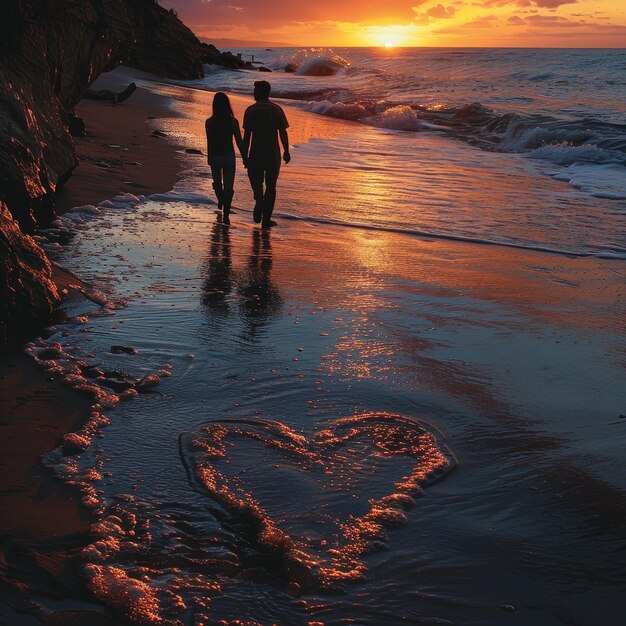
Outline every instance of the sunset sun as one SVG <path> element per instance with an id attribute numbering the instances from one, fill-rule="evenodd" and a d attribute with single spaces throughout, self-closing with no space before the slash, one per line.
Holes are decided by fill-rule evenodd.
<path id="1" fill-rule="evenodd" d="M 388 48 L 392 48 L 394 44 L 390 41 L 387 41 L 384 45 L 384 47 Z"/>

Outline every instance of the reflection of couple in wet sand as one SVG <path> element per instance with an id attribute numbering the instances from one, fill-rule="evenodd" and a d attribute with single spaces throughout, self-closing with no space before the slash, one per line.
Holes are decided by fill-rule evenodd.
<path id="1" fill-rule="evenodd" d="M 205 276 L 202 301 L 207 308 L 207 313 L 215 320 L 224 319 L 230 314 L 232 303 L 236 303 L 243 326 L 244 336 L 247 340 L 254 340 L 258 333 L 281 308 L 281 299 L 278 290 L 271 280 L 272 258 L 270 235 L 268 231 L 255 229 L 252 234 L 252 248 L 246 264 L 243 268 L 234 269 L 231 256 L 231 245 L 229 229 L 223 228 L 220 222 L 216 222 L 212 229 L 210 253 L 203 270 Z"/>
<path id="2" fill-rule="evenodd" d="M 244 134 L 242 139 L 239 123 L 234 116 L 228 96 L 220 92 L 215 94 L 213 102 L 213 114 L 206 122 L 207 146 L 208 162 L 211 168 L 214 187 L 218 202 L 218 208 L 223 211 L 222 218 L 224 224 L 230 224 L 230 212 L 234 191 L 235 165 L 235 154 L 233 144 L 235 140 L 246 168 L 255 199 L 254 221 L 261 224 L 263 228 L 269 228 L 276 224 L 271 219 L 276 197 L 276 185 L 280 170 L 281 160 L 279 137 L 284 150 L 283 157 L 286 164 L 291 160 L 289 149 L 287 129 L 289 125 L 284 112 L 280 106 L 269 100 L 271 85 L 266 81 L 256 81 L 254 89 L 254 98 L 256 103 L 247 108 L 244 117 Z"/>

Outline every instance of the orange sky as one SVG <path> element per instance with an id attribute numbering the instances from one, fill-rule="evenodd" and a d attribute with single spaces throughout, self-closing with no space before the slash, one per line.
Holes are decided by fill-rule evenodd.
<path id="1" fill-rule="evenodd" d="M 408 46 L 512 46 L 535 47 L 626 47 L 626 0 L 364 0 L 298 0 L 161 0 L 164 6 L 173 7 L 197 35 L 212 40 L 231 39 L 245 41 L 258 41 L 297 46 L 357 46 L 382 45 L 387 42 Z"/>

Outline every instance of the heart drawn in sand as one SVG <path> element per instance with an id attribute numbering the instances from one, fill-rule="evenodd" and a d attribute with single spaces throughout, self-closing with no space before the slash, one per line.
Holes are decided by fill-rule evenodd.
<path id="1" fill-rule="evenodd" d="M 334 420 L 308 438 L 281 423 L 248 419 L 210 422 L 182 438 L 183 452 L 194 487 L 206 493 L 228 511 L 245 542 L 260 553 L 268 556 L 268 561 L 280 574 L 304 587 L 330 588 L 342 581 L 362 580 L 366 571 L 363 556 L 386 546 L 386 527 L 401 526 L 408 521 L 405 512 L 426 485 L 450 471 L 456 464 L 437 434 L 423 422 L 404 416 L 385 413 L 368 413 Z"/>

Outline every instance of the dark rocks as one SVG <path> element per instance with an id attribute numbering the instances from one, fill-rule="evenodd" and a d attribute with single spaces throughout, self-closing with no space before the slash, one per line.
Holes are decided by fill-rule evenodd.
<path id="1" fill-rule="evenodd" d="M 289 63 L 285 65 L 284 70 L 287 73 L 294 73 L 298 68 L 299 67 L 292 63 Z"/>
<path id="2" fill-rule="evenodd" d="M 96 379 L 97 378 L 104 378 L 105 375 L 103 370 L 98 367 L 94 365 L 88 365 L 82 369 L 83 375 L 88 378 Z"/>
<path id="3" fill-rule="evenodd" d="M 17 341 L 21 337 L 34 332 L 48 319 L 60 299 L 55 285 L 51 280 L 51 266 L 44 252 L 30 236 L 23 234 L 9 212 L 4 203 L 0 202 L 0 345 Z"/>
<path id="4" fill-rule="evenodd" d="M 230 52 L 220 52 L 214 45 L 206 43 L 201 43 L 202 57 L 202 62 L 208 64 L 220 65 L 232 69 L 255 69 L 253 65 L 250 62 L 244 61 L 238 56 L 234 55 Z"/>
<path id="5" fill-rule="evenodd" d="M 133 382 L 129 380 L 121 380 L 113 378 L 104 378 L 101 382 L 103 385 L 119 393 L 127 390 L 133 387 Z"/>
<path id="6" fill-rule="evenodd" d="M 272 72 L 272 70 L 264 66 L 259 66 L 258 69 L 259 72 Z"/>
<path id="7" fill-rule="evenodd" d="M 74 112 L 69 112 L 67 119 L 68 130 L 73 137 L 82 137 L 86 135 L 86 128 L 84 122 L 80 117 L 76 116 Z"/>
<path id="8" fill-rule="evenodd" d="M 248 67 L 252 69 L 251 64 L 245 62 L 239 57 L 227 51 L 220 54 L 220 65 L 232 69 L 240 69 Z"/>
<path id="9" fill-rule="evenodd" d="M 194 148 L 189 148 L 185 150 L 186 153 L 191 154 L 197 155 L 201 155 L 203 154 L 202 151 Z"/>
<path id="10" fill-rule="evenodd" d="M 203 77 L 203 55 L 201 43 L 187 26 L 182 23 L 175 14 L 168 11 L 152 0 L 122 2 L 131 12 L 134 39 L 131 43 L 126 64 L 157 75 L 185 79 L 194 79 Z"/>
<path id="11" fill-rule="evenodd" d="M 31 22 L 23 25 L 26 30 L 13 48 L 7 48 L 0 43 L 0 201 L 4 201 L 25 232 L 33 232 L 38 222 L 45 222 L 53 217 L 54 195 L 57 187 L 77 164 L 72 140 L 66 125 L 67 112 L 73 107 L 63 107 L 55 90 L 61 87 L 60 77 L 54 75 L 48 64 L 44 32 Z M 6 20 L 4 5 L 0 11 L 0 23 Z M 14 0 L 10 0 L 9 5 L 19 4 Z"/>
<path id="12" fill-rule="evenodd" d="M 134 355 L 139 353 L 135 348 L 129 346 L 119 345 L 112 345 L 109 351 L 113 354 L 130 354 Z"/>

